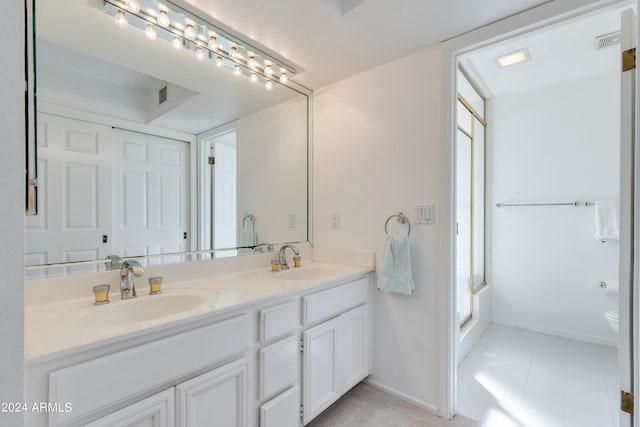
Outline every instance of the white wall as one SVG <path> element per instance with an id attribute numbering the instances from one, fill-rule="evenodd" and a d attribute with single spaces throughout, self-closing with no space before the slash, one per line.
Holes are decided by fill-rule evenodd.
<path id="1" fill-rule="evenodd" d="M 490 283 L 493 287 L 493 321 L 574 338 L 603 343 L 615 344 L 615 334 L 609 328 L 604 318 L 605 311 L 616 308 L 615 298 L 606 298 L 597 286 L 599 281 L 617 277 L 618 257 L 618 242 L 601 243 L 594 240 L 594 207 L 494 207 L 497 202 L 509 203 L 619 200 L 619 73 L 612 71 L 576 80 L 492 98 L 488 103 L 490 170 L 493 199 L 489 203 L 492 220 L 492 255 Z"/>
<path id="2" fill-rule="evenodd" d="M 439 199 L 440 147 L 440 47 L 436 46 L 314 92 L 313 190 L 314 204 L 314 246 L 375 251 L 379 263 L 385 238 L 384 222 L 391 215 L 403 210 L 410 219 L 415 219 L 414 205 L 436 203 Z M 436 207 L 436 225 L 424 226 L 412 225 L 411 242 L 413 274 L 416 289 L 412 297 L 375 291 L 373 305 L 373 373 L 371 380 L 406 396 L 435 411 L 438 398 L 437 298 L 438 254 L 437 240 L 439 225 Z M 331 214 L 340 214 L 341 230 L 332 230 Z"/>
<path id="3" fill-rule="evenodd" d="M 256 216 L 255 228 L 259 242 L 280 243 L 284 242 L 307 241 L 307 144 L 307 98 L 301 96 L 239 119 L 237 125 L 238 190 L 237 195 L 239 228 L 242 224 L 243 210 Z M 295 215 L 295 227 L 290 229 L 289 218 L 291 214 Z"/>
<path id="4" fill-rule="evenodd" d="M 5 20 L 0 28 L 0 37 L 5 44 L 3 48 L 3 58 L 0 64 L 0 127 L 2 131 L 2 141 L 0 145 L 0 224 L 0 233 L 2 240 L 0 247 L 0 287 L 2 294 L 0 301 L 0 336 L 2 340 L 0 347 L 0 402 L 22 402 L 24 398 L 23 375 L 23 314 L 24 216 L 25 199 L 24 170 L 24 47 L 24 2 L 11 1 L 3 3 L 3 16 Z M 0 413 L 0 425 L 10 427 L 22 425 L 22 414 Z"/>

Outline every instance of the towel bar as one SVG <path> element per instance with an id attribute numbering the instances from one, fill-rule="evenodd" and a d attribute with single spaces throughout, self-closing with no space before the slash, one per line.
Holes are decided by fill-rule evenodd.
<path id="1" fill-rule="evenodd" d="M 583 202 L 579 201 L 573 202 L 551 203 L 521 203 L 517 204 L 511 203 L 496 203 L 496 207 L 500 208 L 501 207 L 509 207 L 530 206 L 573 206 L 577 207 L 582 206 L 593 206 L 595 203 L 588 201 Z"/>
<path id="2" fill-rule="evenodd" d="M 408 219 L 404 214 L 403 212 L 399 212 L 398 214 L 394 214 L 388 217 L 386 221 L 384 226 L 385 232 L 385 234 L 388 234 L 388 229 L 387 227 L 389 222 L 392 218 L 397 217 L 397 221 L 403 224 L 407 224 L 408 229 L 407 234 L 407 236 L 409 236 L 411 231 L 411 228 L 410 223 Z"/>

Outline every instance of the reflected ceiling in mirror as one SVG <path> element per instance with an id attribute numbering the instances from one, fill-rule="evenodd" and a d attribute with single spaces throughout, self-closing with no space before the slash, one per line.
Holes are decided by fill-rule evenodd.
<path id="1" fill-rule="evenodd" d="M 38 181 L 39 215 L 26 219 L 27 266 L 100 260 L 110 255 L 125 257 L 203 250 L 251 247 L 265 241 L 271 243 L 308 241 L 307 178 L 308 140 L 308 91 L 289 80 L 286 87 L 275 80 L 272 90 L 265 90 L 263 67 L 257 82 L 249 78 L 251 70 L 242 63 L 243 76 L 237 76 L 226 66 L 218 67 L 214 57 L 199 60 L 193 49 L 176 49 L 165 39 L 148 40 L 143 30 L 131 25 L 119 28 L 105 9 L 111 2 L 88 0 L 39 0 L 35 10 L 36 33 Z M 76 268 L 56 269 L 54 274 L 98 271 L 103 263 L 87 263 Z M 43 271 L 29 269 L 27 277 L 43 277 Z M 248 253 L 249 248 L 224 253 Z M 180 257 L 171 256 L 164 260 L 173 262 Z"/>

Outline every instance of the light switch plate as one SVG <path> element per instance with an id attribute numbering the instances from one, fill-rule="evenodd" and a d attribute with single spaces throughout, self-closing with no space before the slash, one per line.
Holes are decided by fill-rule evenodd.
<path id="1" fill-rule="evenodd" d="M 435 222 L 435 210 L 434 205 L 420 205 L 415 207 L 416 217 L 415 224 L 424 224 L 433 225 Z"/>
<path id="2" fill-rule="evenodd" d="M 340 215 L 338 214 L 332 214 L 331 218 L 332 228 L 334 230 L 339 230 L 340 228 Z"/>

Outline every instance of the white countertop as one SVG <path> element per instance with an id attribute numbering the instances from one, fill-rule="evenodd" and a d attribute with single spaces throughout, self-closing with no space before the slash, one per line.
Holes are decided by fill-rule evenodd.
<path id="1" fill-rule="evenodd" d="M 95 306 L 91 295 L 84 297 L 25 307 L 25 358 L 28 365 L 75 352 L 97 347 L 228 312 L 256 302 L 267 303 L 269 299 L 290 294 L 302 293 L 314 288 L 355 279 L 375 270 L 371 267 L 313 261 L 304 263 L 297 272 L 307 271 L 320 273 L 311 278 L 285 280 L 287 272 L 274 273 L 265 268 L 237 273 L 220 275 L 174 283 L 163 283 L 161 295 L 148 295 L 148 285 L 143 281 L 137 281 L 138 297 L 131 300 L 122 300 L 118 290 L 112 286 L 109 305 Z M 144 314 L 138 315 L 143 304 L 153 304 L 157 307 L 179 304 L 183 302 L 188 309 L 174 314 L 143 320 Z M 115 313 L 113 321 L 110 313 Z"/>

